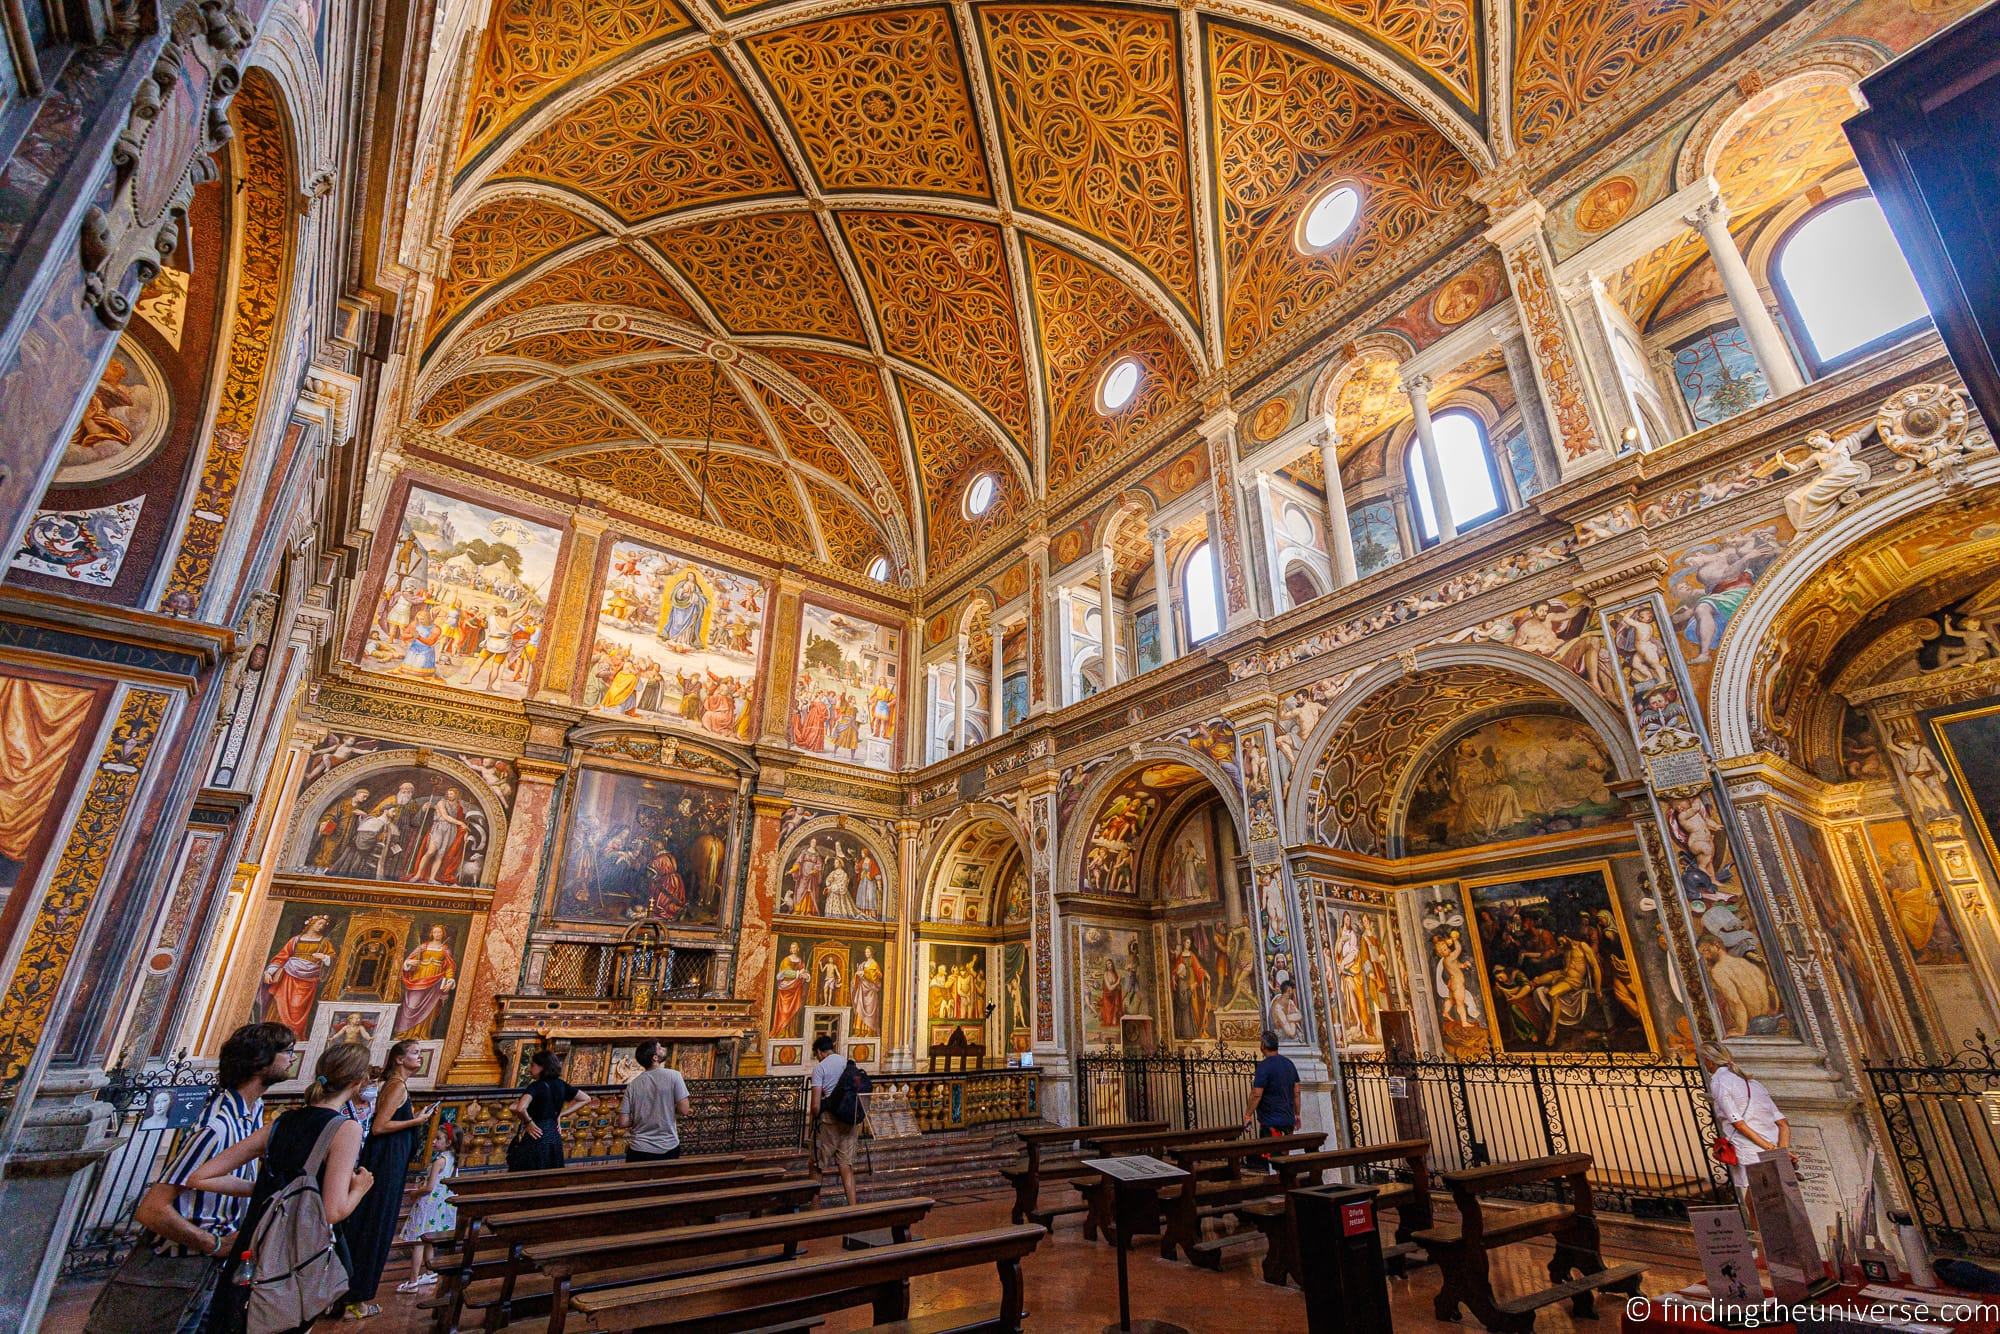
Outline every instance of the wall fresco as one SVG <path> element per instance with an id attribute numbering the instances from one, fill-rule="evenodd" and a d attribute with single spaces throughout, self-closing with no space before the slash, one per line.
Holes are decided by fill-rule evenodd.
<path id="1" fill-rule="evenodd" d="M 898 737 L 904 703 L 901 630 L 851 614 L 807 603 L 802 604 L 800 646 L 792 696 L 790 743 L 805 753 L 892 771 L 899 767 Z"/>

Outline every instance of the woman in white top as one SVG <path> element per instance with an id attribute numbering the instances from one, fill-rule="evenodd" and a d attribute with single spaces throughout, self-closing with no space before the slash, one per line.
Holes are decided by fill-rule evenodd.
<path id="1" fill-rule="evenodd" d="M 1710 1043 L 1701 1045 L 1698 1056 L 1709 1075 L 1709 1091 L 1718 1129 L 1735 1148 L 1737 1163 L 1731 1167 L 1733 1181 L 1739 1190 L 1747 1186 L 1747 1165 L 1779 1152 L 1790 1153 L 1791 1127 L 1764 1085 L 1744 1073 L 1721 1044 Z"/>

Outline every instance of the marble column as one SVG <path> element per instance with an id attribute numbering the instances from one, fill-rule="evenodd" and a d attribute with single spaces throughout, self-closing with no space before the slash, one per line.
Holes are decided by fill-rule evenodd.
<path id="1" fill-rule="evenodd" d="M 1163 529 L 1150 529 L 1156 597 L 1156 613 L 1161 666 L 1178 659 L 1178 626 L 1172 613 L 1171 574 L 1166 548 L 1167 534 Z"/>
<path id="2" fill-rule="evenodd" d="M 1728 227 L 1729 213 L 1726 202 L 1719 195 L 1698 206 L 1684 220 L 1702 236 L 1731 307 L 1774 398 L 1803 388 L 1803 379 Z"/>
<path id="3" fill-rule="evenodd" d="M 1055 647 L 1056 665 L 1059 676 L 1054 707 L 1075 702 L 1077 680 L 1075 654 L 1075 639 L 1071 629 L 1073 614 L 1071 603 L 1072 592 L 1067 588 L 1056 588 L 1054 595 L 1054 629 L 1050 638 Z"/>
<path id="4" fill-rule="evenodd" d="M 1541 489 L 1546 490 L 1561 481 L 1561 470 L 1554 444 L 1551 438 L 1547 413 L 1525 341 L 1518 327 L 1510 322 L 1495 329 L 1494 336 L 1503 357 L 1522 423 L 1535 462 Z"/>
<path id="5" fill-rule="evenodd" d="M 966 705 L 967 685 L 967 638 L 962 629 L 956 638 L 954 689 L 954 753 L 963 751 L 966 744 L 967 709 Z"/>
<path id="6" fill-rule="evenodd" d="M 1251 510 L 1256 519 L 1255 527 L 1259 562 L 1262 572 L 1261 586 L 1269 591 L 1264 606 L 1265 615 L 1276 615 L 1282 610 L 1288 610 L 1289 596 L 1281 596 L 1282 584 L 1274 507 L 1268 473 L 1260 469 L 1254 475 L 1251 488 L 1254 499 Z"/>
<path id="7" fill-rule="evenodd" d="M 1053 888 L 1057 856 L 1056 813 L 1059 776 L 1051 771 L 1030 775 L 1021 788 L 1029 830 L 1030 896 L 1030 965 L 1032 987 L 1034 1060 L 1042 1070 L 1042 1118 L 1055 1124 L 1076 1125 L 1071 1053 L 1066 1034 L 1067 1022 L 1061 998 L 1066 995 L 1063 947 L 1064 929 Z"/>
<path id="8" fill-rule="evenodd" d="M 1418 442 L 1436 528 L 1436 540 L 1441 543 L 1453 539 L 1458 533 L 1452 517 L 1444 476 L 1436 446 L 1432 421 L 1429 410 L 1429 396 L 1432 386 L 1431 377 L 1419 375 L 1404 382 L 1401 387 L 1408 397 L 1413 414 L 1414 432 Z"/>
<path id="9" fill-rule="evenodd" d="M 1334 587 L 1338 589 L 1354 582 L 1358 578 L 1351 525 L 1348 513 L 1338 455 L 1339 438 L 1329 420 L 1318 445 L 1325 480 L 1324 489 L 1328 544 L 1327 548 L 1333 574 Z"/>
<path id="10" fill-rule="evenodd" d="M 988 738 L 998 738 L 1005 730 L 1004 709 L 1002 703 L 1004 679 L 1004 650 L 1005 628 L 996 617 L 991 625 L 991 660 L 989 666 L 989 713 Z"/>
<path id="11" fill-rule="evenodd" d="M 458 1051 L 445 1081 L 454 1085 L 493 1085 L 503 1076 L 492 1042 L 498 996 L 519 988 L 524 947 L 532 922 L 544 850 L 557 803 L 557 789 L 566 769 L 561 765 L 525 757 L 517 762 L 518 782 L 515 804 L 508 826 L 482 941 L 482 951 L 471 972 L 470 985 L 460 1003 L 468 1007 Z"/>
<path id="12" fill-rule="evenodd" d="M 1107 546 L 1099 548 L 1099 567 L 1098 578 L 1101 607 L 1100 638 L 1101 642 L 1102 682 L 1104 688 L 1109 689 L 1121 680 L 1117 668 L 1117 650 L 1119 645 L 1114 606 L 1114 567 L 1111 549 Z"/>

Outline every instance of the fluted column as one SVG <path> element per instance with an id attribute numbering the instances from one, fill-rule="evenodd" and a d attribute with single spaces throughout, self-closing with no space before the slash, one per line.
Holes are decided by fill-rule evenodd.
<path id="1" fill-rule="evenodd" d="M 961 630 L 956 638 L 954 692 L 954 751 L 962 751 L 966 743 L 966 703 L 967 641 L 965 633 Z"/>
<path id="2" fill-rule="evenodd" d="M 1338 456 L 1339 437 L 1329 423 L 1318 444 L 1325 481 L 1324 491 L 1329 555 L 1336 589 L 1352 583 L 1358 578 L 1352 535 Z"/>
<path id="3" fill-rule="evenodd" d="M 1727 299 L 1774 397 L 1799 390 L 1805 383 L 1728 227 L 1729 211 L 1726 203 L 1719 195 L 1697 206 L 1684 220 L 1701 235 L 1720 278 Z"/>
<path id="4" fill-rule="evenodd" d="M 1107 689 L 1118 683 L 1117 660 L 1118 639 L 1114 619 L 1114 597 L 1113 586 L 1114 568 L 1111 548 L 1107 545 L 1099 549 L 1099 585 L 1102 615 L 1100 629 L 1103 685 Z"/>
<path id="5" fill-rule="evenodd" d="M 1419 375 L 1403 382 L 1402 387 L 1409 399 L 1413 415 L 1414 427 L 1424 468 L 1435 521 L 1438 541 L 1442 542 L 1455 537 L 1458 532 L 1452 518 L 1442 470 L 1436 447 L 1432 422 L 1429 410 L 1429 396 L 1432 386 L 1431 377 Z"/>
<path id="6" fill-rule="evenodd" d="M 1178 641 L 1179 629 L 1172 608 L 1170 568 L 1166 549 L 1167 533 L 1162 529 L 1152 529 L 1149 534 L 1151 539 L 1156 593 L 1156 610 L 1161 666 L 1174 661 L 1179 655 Z"/>
<path id="7" fill-rule="evenodd" d="M 1004 680 L 1004 646 L 1005 628 L 996 618 L 991 625 L 991 659 L 989 669 L 989 717 L 988 738 L 997 738 L 1005 730 L 1004 709 L 1002 703 L 1002 696 Z"/>

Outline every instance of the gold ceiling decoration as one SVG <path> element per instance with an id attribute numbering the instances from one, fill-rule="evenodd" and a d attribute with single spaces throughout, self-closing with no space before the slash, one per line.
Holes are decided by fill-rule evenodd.
<path id="1" fill-rule="evenodd" d="M 971 557 L 1036 505 L 1098 483 L 1141 434 L 1197 415 L 1196 391 L 1251 355 L 1266 356 L 1401 280 L 1484 220 L 1468 187 L 1520 143 L 1551 161 L 1558 132 L 1653 93 L 1771 0 L 1587 0 L 1555 6 L 1515 0 L 1301 0 L 1291 5 L 1011 3 L 889 5 L 880 0 L 819 0 L 809 9 L 761 0 L 494 0 L 471 67 L 448 206 L 447 267 L 434 286 L 414 411 L 425 426 L 687 513 L 700 503 L 680 445 L 706 437 L 705 353 L 729 365 L 714 432 L 742 492 L 711 493 L 710 511 L 761 526 L 756 535 L 847 565 L 879 552 L 911 553 L 919 583 Z M 1324 188 L 1344 181 L 1363 195 L 1355 228 L 1327 252 L 1307 256 L 1294 243 L 1299 220 Z M 1131 407 L 1109 418 L 1096 411 L 1097 379 L 1117 355 L 1138 357 L 1145 380 Z M 1004 479 L 1001 504 L 976 523 L 957 508 L 965 481 L 988 468 Z M 1492 106 L 1491 71 L 1511 72 L 1514 106 Z"/>

